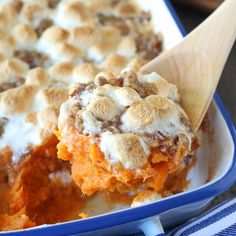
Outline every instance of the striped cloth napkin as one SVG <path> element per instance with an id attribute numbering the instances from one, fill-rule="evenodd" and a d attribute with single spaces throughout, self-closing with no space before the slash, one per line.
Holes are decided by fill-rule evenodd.
<path id="1" fill-rule="evenodd" d="M 165 234 L 168 236 L 231 236 L 236 235 L 236 199 L 228 200 L 208 211 L 196 218 L 192 219 L 185 224 L 178 227 L 174 229 L 170 232 Z"/>

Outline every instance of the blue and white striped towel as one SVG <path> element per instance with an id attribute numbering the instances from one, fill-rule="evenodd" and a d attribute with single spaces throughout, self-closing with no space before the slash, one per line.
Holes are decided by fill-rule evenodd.
<path id="1" fill-rule="evenodd" d="M 192 219 L 185 224 L 178 227 L 173 230 L 166 235 L 171 236 L 231 236 L 236 235 L 236 199 L 232 199 L 234 200 L 229 200 L 224 202 L 196 218 Z"/>

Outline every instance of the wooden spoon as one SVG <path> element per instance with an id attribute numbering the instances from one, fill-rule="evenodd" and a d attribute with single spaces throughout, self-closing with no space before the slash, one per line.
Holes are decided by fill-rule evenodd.
<path id="1" fill-rule="evenodd" d="M 236 0 L 226 0 L 217 10 L 192 32 L 184 38 L 184 40 L 171 50 L 165 52 L 145 65 L 141 69 L 141 73 L 148 73 L 155 71 L 161 75 L 164 78 L 178 87 L 180 95 L 182 108 L 183 106 L 191 121 L 195 131 L 197 131 L 203 119 L 215 91 L 227 58 L 232 47 L 236 36 Z"/>

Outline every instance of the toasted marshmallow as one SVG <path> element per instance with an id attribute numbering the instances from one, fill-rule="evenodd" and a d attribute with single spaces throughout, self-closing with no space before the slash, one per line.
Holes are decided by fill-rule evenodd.
<path id="1" fill-rule="evenodd" d="M 175 112 L 175 110 L 172 109 L 174 109 L 178 106 L 170 100 L 165 97 L 158 95 L 151 95 L 147 97 L 146 96 L 145 101 L 148 103 L 152 105 L 157 109 L 164 112 L 165 110 L 165 112 L 169 112 L 170 111 L 170 113 Z M 174 111 L 171 111 L 169 110 L 173 110 Z"/>
<path id="2" fill-rule="evenodd" d="M 171 100 L 165 97 L 164 97 L 157 95 L 151 95 L 145 98 L 145 102 L 149 103 L 150 104 L 155 107 L 157 113 L 159 118 L 163 118 L 168 119 L 171 115 L 172 117 L 176 116 L 174 114 L 178 115 L 181 113 L 185 114 L 178 104 L 175 103 Z M 178 123 L 177 121 L 176 123 Z"/>
<path id="3" fill-rule="evenodd" d="M 52 87 L 50 88 L 42 89 L 38 94 L 37 96 L 39 101 L 45 104 L 45 106 L 52 106 L 59 107 L 68 97 L 68 90 L 65 88 L 60 88 Z"/>
<path id="4" fill-rule="evenodd" d="M 128 132 L 132 132 L 140 134 L 149 133 L 153 133 L 158 131 L 165 135 L 170 137 L 174 137 L 177 135 L 183 134 L 188 137 L 190 142 L 193 135 L 190 129 L 188 124 L 182 121 L 183 118 L 188 120 L 187 116 L 180 106 L 171 100 L 167 98 L 156 95 L 152 95 L 147 97 L 144 102 L 136 103 L 130 106 L 121 118 L 122 123 L 123 123 L 121 127 L 123 131 Z"/>
<path id="5" fill-rule="evenodd" d="M 21 11 L 21 19 L 22 17 L 23 21 L 25 21 L 29 23 L 33 21 L 35 16 L 36 15 L 40 14 L 40 12 L 41 14 L 44 8 L 39 4 L 36 4 L 40 2 L 42 1 L 37 1 L 37 3 L 36 2 L 34 3 L 25 3 Z"/>
<path id="6" fill-rule="evenodd" d="M 0 14 L 3 13 L 3 16 L 4 14 L 6 20 L 5 23 L 6 23 L 5 27 L 8 26 L 8 27 L 16 23 L 17 16 L 17 12 L 13 4 L 2 4 L 4 5 L 0 5 Z"/>
<path id="7" fill-rule="evenodd" d="M 95 96 L 96 98 L 96 96 L 92 91 L 88 90 L 85 90 L 81 92 L 79 97 L 80 99 L 80 101 L 79 102 L 82 107 L 86 107 Z"/>
<path id="8" fill-rule="evenodd" d="M 47 84 L 49 81 L 48 74 L 47 76 L 47 71 L 45 69 L 41 68 L 37 67 L 39 68 L 35 68 L 28 71 L 26 79 L 26 84 L 38 86 L 42 86 Z"/>
<path id="9" fill-rule="evenodd" d="M 88 11 L 92 12 L 94 16 L 97 12 L 106 12 L 110 10 L 111 10 L 111 4 L 110 6 L 109 1 L 99 0 L 95 0 L 97 1 L 86 1 L 88 9 Z"/>
<path id="10" fill-rule="evenodd" d="M 42 1 L 34 0 L 23 0 L 24 2 L 32 4 L 38 4 L 38 5 L 43 7 L 47 7 L 48 1 L 49 0 L 40 0 Z"/>
<path id="11" fill-rule="evenodd" d="M 129 87 L 122 87 L 124 88 L 119 88 L 116 92 L 117 102 L 121 105 L 126 107 L 130 106 L 135 103 L 141 100 L 141 99 L 138 93 L 133 89 Z"/>
<path id="12" fill-rule="evenodd" d="M 55 64 L 49 69 L 49 73 L 52 78 L 56 80 L 62 81 L 68 83 L 70 83 L 72 79 L 72 75 L 74 67 L 74 65 L 70 62 L 63 62 Z"/>
<path id="13" fill-rule="evenodd" d="M 17 24 L 13 29 L 13 35 L 16 41 L 19 45 L 20 47 L 24 48 L 28 48 L 32 47 L 32 46 L 35 42 L 37 40 L 37 36 L 32 26 L 27 24 Z"/>
<path id="14" fill-rule="evenodd" d="M 88 26 L 83 26 L 81 27 L 77 27 L 71 30 L 70 39 L 72 42 L 74 44 L 80 48 L 85 49 L 86 49 L 91 46 L 101 42 L 101 35 L 99 31 L 94 27 Z"/>
<path id="15" fill-rule="evenodd" d="M 89 59 L 97 63 L 102 61 L 111 51 L 111 47 L 106 45 L 106 44 L 102 43 L 104 44 L 97 44 L 89 48 L 88 52 L 87 53 L 88 59 Z"/>
<path id="16" fill-rule="evenodd" d="M 82 83 L 86 84 L 91 82 L 93 81 L 95 77 L 98 72 L 98 69 L 93 65 L 89 63 L 86 63 L 76 66 L 73 72 L 73 81 L 77 83 Z"/>
<path id="17" fill-rule="evenodd" d="M 69 33 L 65 30 L 61 28 L 54 26 L 52 26 L 45 30 L 41 36 L 38 42 L 37 47 L 38 50 L 45 53 L 45 52 L 50 55 L 53 51 L 56 44 L 60 43 L 66 42 L 69 36 Z"/>
<path id="18" fill-rule="evenodd" d="M 85 22 L 88 17 L 88 13 L 85 7 L 83 2 L 77 1 L 67 1 L 69 2 L 63 1 L 65 2 L 61 2 L 58 9 L 58 13 L 56 17 L 56 21 L 59 26 L 66 28 L 72 28 L 80 26 Z"/>
<path id="19" fill-rule="evenodd" d="M 52 125 L 55 129 L 57 124 L 59 112 L 58 108 L 57 108 L 53 106 L 49 106 L 43 110 L 39 112 L 38 111 L 37 117 L 38 121 L 42 128 L 43 127 L 52 127 Z"/>
<path id="20" fill-rule="evenodd" d="M 24 76 L 24 75 L 28 69 L 28 64 L 25 63 L 20 60 L 16 59 L 10 59 L 8 60 L 4 60 L 4 61 L 0 63 L 0 83 L 8 82 L 12 82 L 16 76 Z"/>
<path id="21" fill-rule="evenodd" d="M 117 53 L 123 56 L 128 57 L 133 57 L 135 55 L 136 49 L 136 45 L 134 39 L 130 37 L 127 37 L 123 39 L 119 44 L 117 49 Z"/>
<path id="22" fill-rule="evenodd" d="M 47 4 L 48 5 L 46 0 L 42 1 L 38 1 L 25 3 L 23 6 L 23 8 L 20 13 L 20 22 L 31 24 L 33 27 L 33 28 L 37 29 L 39 26 L 42 20 L 51 19 L 55 18 L 54 17 L 54 12 L 49 8 L 47 8 Z M 46 6 L 45 4 L 46 1 Z"/>
<path id="23" fill-rule="evenodd" d="M 29 85 L 25 85 L 17 88 L 6 90 L 8 91 L 3 92 L 1 97 L 0 98 L 0 109 L 3 114 L 10 115 L 15 115 L 20 113 L 27 112 L 30 107 L 32 103 L 32 99 L 35 92 L 35 87 Z"/>
<path id="24" fill-rule="evenodd" d="M 137 11 L 137 7 L 133 4 L 132 4 L 125 2 L 120 2 L 120 4 L 118 6 L 118 10 L 120 15 L 130 16 L 134 15 Z"/>
<path id="25" fill-rule="evenodd" d="M 107 26 L 102 28 L 102 35 L 103 39 L 102 39 L 105 44 L 109 46 L 114 48 L 120 41 L 120 34 L 119 30 L 116 29 L 116 28 L 109 26 Z"/>
<path id="26" fill-rule="evenodd" d="M 112 100 L 106 97 L 95 97 L 90 103 L 87 107 L 86 110 L 90 112 L 94 117 L 100 120 L 110 120 L 114 118 L 115 116 L 119 114 L 119 111 Z"/>
<path id="27" fill-rule="evenodd" d="M 124 110 L 126 106 L 127 107 L 132 105 L 132 104 L 141 100 L 139 94 L 133 89 L 129 87 L 123 87 L 113 86 L 109 84 L 105 84 L 104 86 L 100 86 L 95 89 L 94 92 L 97 95 L 102 96 L 106 96 L 113 100 L 117 106 L 120 110 Z"/>
<path id="28" fill-rule="evenodd" d="M 114 79 L 115 79 L 115 77 L 113 73 L 111 72 L 113 71 L 102 71 L 98 73 L 97 74 L 95 77 L 94 82 L 96 86 L 99 86 L 99 82 L 102 78 L 102 80 L 105 79 L 106 81 L 110 81 Z"/>
<path id="29" fill-rule="evenodd" d="M 131 60 L 128 65 L 126 69 L 125 67 L 125 70 L 129 70 L 138 72 L 140 69 L 145 63 L 145 61 L 139 58 L 135 58 Z"/>
<path id="30" fill-rule="evenodd" d="M 40 39 L 40 40 L 45 42 L 45 44 L 51 44 L 53 45 L 55 43 L 62 42 L 66 41 L 69 36 L 69 33 L 65 30 L 61 28 L 56 26 L 52 26 L 44 31 Z"/>
<path id="31" fill-rule="evenodd" d="M 78 48 L 75 47 L 67 43 L 57 43 L 53 49 L 52 54 L 53 55 L 51 55 L 54 60 L 59 61 L 65 61 L 63 62 L 76 60 L 78 61 L 81 60 L 81 59 L 84 55 L 82 51 Z"/>
<path id="32" fill-rule="evenodd" d="M 98 43 L 89 48 L 87 55 L 89 59 L 90 59 L 96 62 L 100 62 L 107 56 L 114 52 L 114 48 L 116 48 L 120 38 L 120 34 L 118 30 L 114 28 L 110 27 L 104 27 L 104 29 L 102 31 L 102 42 L 100 43 Z"/>
<path id="33" fill-rule="evenodd" d="M 116 54 L 111 54 L 113 55 L 108 56 L 102 64 L 102 67 L 106 70 L 111 70 L 113 73 L 118 74 L 122 69 L 123 68 L 124 68 L 127 62 L 126 58 L 120 55 Z"/>
<path id="34" fill-rule="evenodd" d="M 131 133 L 119 134 L 112 134 L 108 132 L 102 133 L 100 147 L 105 156 L 106 159 L 112 164 L 116 164 L 120 163 L 121 164 L 127 169 L 135 169 L 143 166 L 147 161 L 148 153 L 145 152 L 144 143 L 143 144 L 140 138 L 140 137 L 136 135 Z"/>
<path id="35" fill-rule="evenodd" d="M 84 134 L 88 135 L 87 134 L 91 135 L 98 134 L 101 132 L 102 122 L 101 122 L 94 118 L 92 114 L 88 111 L 86 110 L 82 112 L 82 116 L 84 128 L 83 133 Z"/>
<path id="36" fill-rule="evenodd" d="M 123 123 L 123 129 L 127 132 L 141 132 L 151 126 L 156 122 L 156 111 L 154 106 L 146 102 L 141 101 L 139 102 L 134 104 L 130 106 L 122 117 L 121 119 Z"/>
<path id="37" fill-rule="evenodd" d="M 1 52 L 4 56 L 8 57 L 12 57 L 15 49 L 16 49 L 16 44 L 15 40 L 12 36 L 8 36 L 1 41 L 0 42 L 0 54 Z"/>
<path id="38" fill-rule="evenodd" d="M 176 86 L 170 83 L 169 83 L 158 74 L 155 72 L 153 72 L 147 75 L 139 74 L 138 78 L 140 82 L 145 82 L 152 83 L 155 85 L 158 92 L 158 95 L 166 97 L 171 99 L 175 101 L 179 101 L 179 96 L 178 91 Z"/>

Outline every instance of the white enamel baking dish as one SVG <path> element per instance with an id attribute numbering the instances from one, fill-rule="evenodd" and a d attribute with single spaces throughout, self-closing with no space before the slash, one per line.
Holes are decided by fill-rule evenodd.
<path id="1" fill-rule="evenodd" d="M 31 235 L 38 236 L 45 235 L 49 236 L 76 235 L 123 235 L 142 231 L 146 236 L 159 235 L 163 235 L 163 228 L 171 227 L 192 217 L 202 210 L 213 198 L 233 185 L 236 179 L 236 155 L 235 151 L 236 137 L 235 128 L 218 95 L 216 94 L 212 103 L 208 111 L 209 127 L 208 132 L 200 132 L 201 147 L 197 155 L 197 163 L 191 171 L 188 177 L 191 183 L 188 190 L 183 193 L 179 194 L 142 206 L 133 208 L 129 208 L 100 215 L 91 218 L 52 225 L 45 225 L 30 229 L 7 232 L 1 232 L 0 235 L 17 236 L 27 236 Z M 165 48 L 170 48 L 179 42 L 184 35 L 184 31 L 168 1 L 169 0 L 136 0 L 142 8 L 151 12 L 155 31 L 160 31 L 164 34 Z M 211 174 L 211 179 L 207 184 L 206 181 L 210 172 Z"/>

